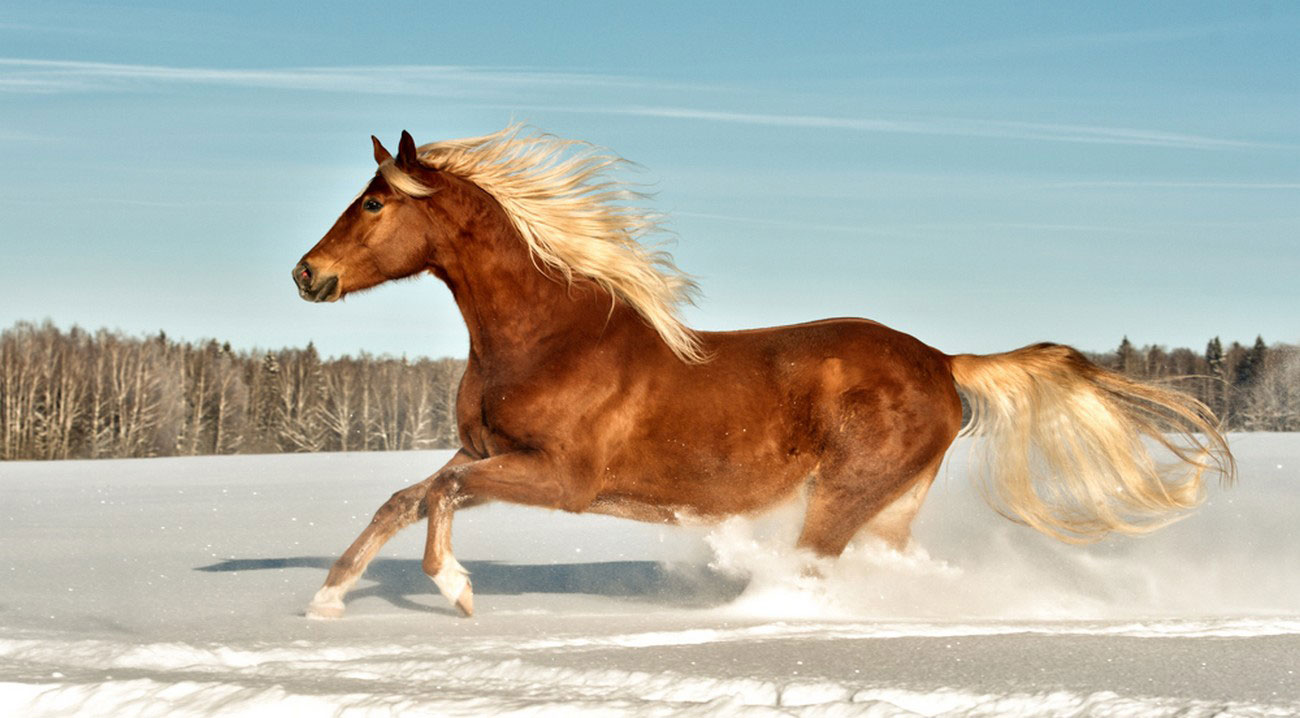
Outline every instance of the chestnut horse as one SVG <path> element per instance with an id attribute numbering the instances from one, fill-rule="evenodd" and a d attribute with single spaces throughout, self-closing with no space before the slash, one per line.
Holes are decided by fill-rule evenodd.
<path id="1" fill-rule="evenodd" d="M 344 596 L 385 542 L 404 526 L 428 517 L 423 568 L 446 598 L 467 615 L 474 610 L 469 576 L 450 551 L 453 511 L 493 500 L 664 523 L 686 516 L 713 519 L 765 509 L 805 488 L 808 509 L 797 545 L 821 556 L 836 557 L 861 529 L 899 547 L 962 423 L 961 391 L 973 409 L 968 431 L 983 436 L 986 497 L 1003 515 L 1066 541 L 1089 541 L 1111 532 L 1144 533 L 1179 517 L 1201 500 L 1207 472 L 1230 481 L 1236 467 L 1209 409 L 1184 394 L 1131 381 L 1058 344 L 1039 344 L 996 355 L 947 355 L 903 333 L 865 319 L 830 319 L 784 327 L 728 332 L 694 332 L 682 324 L 677 309 L 696 289 L 666 256 L 639 241 L 656 228 L 655 216 L 628 204 L 635 193 L 607 176 L 619 160 L 587 145 L 513 128 L 490 135 L 418 146 L 404 131 L 396 159 L 372 136 L 378 173 L 292 272 L 299 293 L 310 302 L 329 302 L 388 281 L 430 271 L 449 286 L 468 330 L 471 349 L 456 403 L 460 448 L 447 464 L 427 478 L 394 494 L 332 568 L 307 610 L 310 617 L 341 617 Z M 1173 463 L 1157 464 L 1149 445 Z"/>

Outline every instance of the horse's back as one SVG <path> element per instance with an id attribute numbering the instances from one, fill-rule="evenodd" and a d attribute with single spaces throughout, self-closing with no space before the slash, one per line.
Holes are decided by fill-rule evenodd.
<path id="1" fill-rule="evenodd" d="M 725 360 L 725 355 L 749 353 L 792 361 L 814 361 L 820 359 L 842 359 L 861 367 L 866 371 L 884 371 L 892 373 L 896 370 L 928 375 L 938 374 L 951 380 L 947 356 L 910 335 L 871 320 L 859 318 L 832 318 L 804 323 L 735 331 L 700 333 L 703 345 L 716 353 L 716 358 Z"/>
<path id="2" fill-rule="evenodd" d="M 952 377 L 948 356 L 907 334 L 867 319 L 837 318 L 795 325 L 713 335 L 720 357 L 731 348 L 764 357 L 771 370 L 787 387 L 803 389 L 818 405 L 823 441 L 834 443 L 839 437 L 862 442 L 867 435 L 878 441 L 896 440 L 927 455 L 937 443 L 945 449 L 960 426 L 961 406 Z"/>
<path id="3" fill-rule="evenodd" d="M 716 371 L 739 373 L 765 371 L 784 387 L 816 391 L 828 400 L 864 392 L 898 394 L 898 400 L 927 400 L 960 408 L 952 378 L 948 356 L 907 334 L 870 320 L 851 318 L 835 318 L 800 324 L 731 332 L 702 333 L 703 344 L 715 352 Z"/>

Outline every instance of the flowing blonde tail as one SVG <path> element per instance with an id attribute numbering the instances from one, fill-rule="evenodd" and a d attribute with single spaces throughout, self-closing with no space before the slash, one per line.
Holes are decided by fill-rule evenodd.
<path id="1" fill-rule="evenodd" d="M 1235 462 L 1213 414 L 1204 404 L 1181 392 L 1139 383 L 1094 364 L 1073 348 L 1054 344 L 1039 344 L 996 355 L 956 355 L 950 358 L 954 380 L 971 405 L 972 417 L 962 434 L 985 437 L 977 449 L 982 455 L 981 486 L 991 505 L 1002 515 L 1068 543 L 1094 542 L 1109 533 L 1142 534 L 1178 520 L 1204 500 L 1204 474 L 1217 474 L 1225 485 L 1235 479 Z M 1147 447 L 1152 444 L 1162 447 L 1171 463 L 1159 464 Z"/>

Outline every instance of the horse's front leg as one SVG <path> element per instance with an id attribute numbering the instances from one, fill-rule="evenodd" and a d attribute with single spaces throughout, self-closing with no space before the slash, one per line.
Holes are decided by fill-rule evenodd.
<path id="1" fill-rule="evenodd" d="M 495 500 L 581 512 L 590 504 L 596 493 L 594 483 L 575 478 L 571 472 L 562 472 L 539 452 L 518 452 L 447 467 L 434 477 L 427 496 L 428 530 L 422 568 L 432 579 L 442 595 L 468 617 L 473 614 L 473 594 L 468 572 L 451 553 L 451 527 L 454 510 L 468 502 Z"/>
<path id="2" fill-rule="evenodd" d="M 363 573 L 381 547 L 399 531 L 425 515 L 425 501 L 430 486 L 446 469 L 468 463 L 474 459 L 459 450 L 444 467 L 422 481 L 395 493 L 375 514 L 370 523 L 331 568 L 323 586 L 315 595 L 305 613 L 310 618 L 340 618 L 344 611 L 343 598 Z"/>

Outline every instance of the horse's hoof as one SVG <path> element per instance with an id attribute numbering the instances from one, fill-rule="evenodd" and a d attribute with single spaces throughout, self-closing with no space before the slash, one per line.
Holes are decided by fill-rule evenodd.
<path id="1" fill-rule="evenodd" d="M 473 612 L 473 604 L 472 589 L 467 570 L 453 557 L 448 557 L 439 571 L 431 577 L 433 581 L 441 594 L 466 616 L 471 616 Z"/>
<path id="2" fill-rule="evenodd" d="M 335 602 L 317 602 L 313 601 L 307 608 L 305 614 L 308 619 L 321 620 L 336 620 L 342 618 L 344 611 L 344 605 L 341 601 Z"/>
<path id="3" fill-rule="evenodd" d="M 464 617 L 472 617 L 474 609 L 472 587 L 468 583 L 455 602 L 456 609 L 459 609 Z"/>

